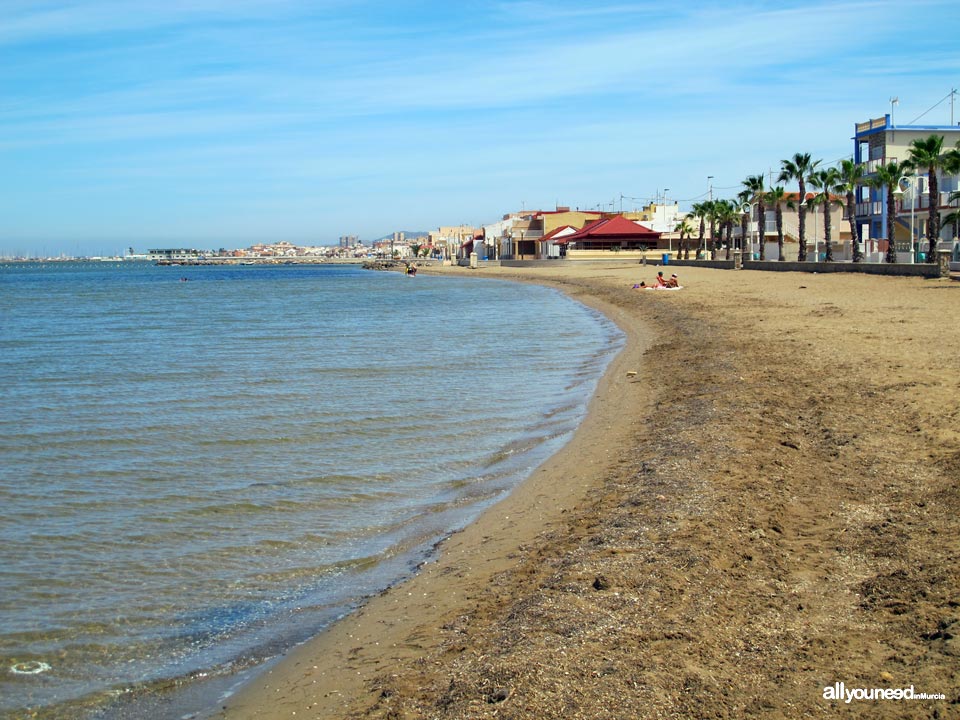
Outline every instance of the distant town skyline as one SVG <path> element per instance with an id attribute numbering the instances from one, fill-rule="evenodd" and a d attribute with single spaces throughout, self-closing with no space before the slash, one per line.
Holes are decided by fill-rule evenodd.
<path id="1" fill-rule="evenodd" d="M 926 0 L 907 4 L 877 1 L 750 3 L 559 2 L 397 3 L 288 0 L 204 0 L 135 3 L 112 0 L 6 0 L 0 8 L 0 255 L 109 255 L 161 246 L 216 248 L 275 242 L 335 246 L 345 234 L 370 242 L 401 228 L 490 223 L 520 208 L 630 209 L 658 197 L 688 205 L 708 195 L 733 196 L 746 175 L 777 173 L 780 159 L 805 151 L 829 164 L 851 155 L 854 123 L 894 111 L 897 123 L 951 123 L 950 90 L 960 85 L 960 61 L 954 38 L 960 11 L 954 1 Z"/>

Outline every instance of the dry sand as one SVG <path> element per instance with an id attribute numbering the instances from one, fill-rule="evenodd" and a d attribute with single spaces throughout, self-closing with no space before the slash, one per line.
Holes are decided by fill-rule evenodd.
<path id="1" fill-rule="evenodd" d="M 608 313 L 629 335 L 629 345 L 612 364 L 576 437 L 508 498 L 444 544 L 437 560 L 290 656 L 231 699 L 219 717 L 227 720 L 297 718 L 571 719 L 642 718 L 960 717 L 960 282 L 941 280 L 676 268 L 686 289 L 679 292 L 633 291 L 632 283 L 654 278 L 655 267 L 559 264 L 541 269 L 444 270 L 553 284 Z M 850 688 L 904 688 L 945 695 L 945 700 L 830 701 L 822 690 L 840 681 Z"/>

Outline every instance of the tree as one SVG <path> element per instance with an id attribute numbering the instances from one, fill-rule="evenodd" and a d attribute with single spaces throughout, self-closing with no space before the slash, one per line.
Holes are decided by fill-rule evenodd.
<path id="1" fill-rule="evenodd" d="M 726 246 L 726 259 L 730 259 L 733 244 L 732 241 L 732 230 L 733 224 L 737 216 L 737 207 L 733 201 L 725 199 L 718 199 L 713 201 L 713 216 L 715 220 L 717 228 L 717 235 L 715 239 L 713 250 L 716 255 L 722 247 Z"/>
<path id="2" fill-rule="evenodd" d="M 799 195 L 797 205 L 799 232 L 799 244 L 798 261 L 802 262 L 806 260 L 805 212 L 806 194 L 806 181 L 821 161 L 812 161 L 810 153 L 797 153 L 790 159 L 781 161 L 781 172 L 777 182 L 788 182 L 796 180 L 799 188 Z"/>
<path id="3" fill-rule="evenodd" d="M 956 174 L 960 173 L 960 141 L 957 141 L 954 148 L 944 153 L 943 160 L 943 167 L 946 172 L 950 174 Z"/>
<path id="4" fill-rule="evenodd" d="M 886 189 L 886 194 L 888 241 L 888 247 L 885 258 L 886 263 L 897 263 L 895 244 L 896 206 L 894 192 L 903 173 L 904 169 L 895 159 L 877 168 L 873 176 L 867 180 L 871 187 Z"/>
<path id="5" fill-rule="evenodd" d="M 761 174 L 757 175 L 749 176 L 741 183 L 750 194 L 750 199 L 756 202 L 757 206 L 757 219 L 759 250 L 759 256 L 760 260 L 765 260 L 765 214 L 766 210 L 765 203 L 765 195 L 764 176 Z"/>
<path id="6" fill-rule="evenodd" d="M 955 148 L 948 151 L 943 155 L 942 168 L 946 174 L 955 175 L 960 175 L 960 141 L 957 141 Z M 960 219 L 960 211 L 954 210 L 944 218 L 944 222 L 953 224 L 953 238 L 958 238 L 958 219 Z M 952 205 L 955 202 L 960 201 L 960 191 L 955 191 L 950 193 L 948 203 Z"/>
<path id="7" fill-rule="evenodd" d="M 825 262 L 834 262 L 831 238 L 831 213 L 833 206 L 841 204 L 832 196 L 832 188 L 839 183 L 840 175 L 836 168 L 826 168 L 814 172 L 809 179 L 812 186 L 820 191 L 813 199 L 812 205 L 823 207 L 825 243 Z"/>
<path id="8" fill-rule="evenodd" d="M 680 233 L 680 244 L 678 247 L 677 259 L 680 259 L 682 251 L 684 254 L 684 259 L 689 259 L 689 248 L 686 239 L 692 232 L 692 227 L 689 225 L 688 218 L 685 217 L 682 221 L 676 224 L 674 231 Z"/>
<path id="9" fill-rule="evenodd" d="M 705 203 L 706 207 L 707 217 L 710 228 L 710 238 L 712 245 L 712 259 L 716 259 L 715 257 L 719 247 L 720 241 L 716 234 L 716 229 L 718 221 L 719 200 L 710 200 Z"/>
<path id="10" fill-rule="evenodd" d="M 860 249 L 860 243 L 859 228 L 856 221 L 856 188 L 863 183 L 864 170 L 862 166 L 849 159 L 843 159 L 841 163 L 837 180 L 832 188 L 835 193 L 844 195 L 847 218 L 850 226 L 852 250 L 852 262 L 857 263 L 862 262 L 862 253 Z"/>
<path id="11" fill-rule="evenodd" d="M 936 262 L 936 252 L 940 234 L 939 193 L 937 172 L 943 163 L 942 149 L 944 137 L 937 135 L 931 135 L 926 138 L 913 140 L 909 149 L 907 163 L 909 167 L 918 170 L 924 167 L 927 171 L 929 203 L 929 218 L 927 228 L 928 249 L 927 256 L 927 262 Z"/>
<path id="12" fill-rule="evenodd" d="M 960 210 L 955 210 L 952 212 L 948 213 L 944 220 L 944 221 L 953 225 L 953 231 L 952 238 L 958 238 L 958 227 L 960 227 Z M 953 202 L 960 201 L 960 191 L 955 191 L 950 193 L 949 197 L 949 201 L 952 205 Z"/>
<path id="13" fill-rule="evenodd" d="M 697 249 L 697 256 L 700 257 L 700 253 L 705 250 L 704 240 L 705 232 L 705 217 L 707 213 L 707 209 L 706 205 L 708 201 L 693 204 L 692 208 L 692 212 L 694 216 L 699 218 L 699 233 Z"/>
<path id="14" fill-rule="evenodd" d="M 778 239 L 778 261 L 785 261 L 784 251 L 783 212 L 783 207 L 786 202 L 787 196 L 784 186 L 776 186 L 766 193 L 766 201 L 770 203 L 775 209 L 775 217 Z"/>

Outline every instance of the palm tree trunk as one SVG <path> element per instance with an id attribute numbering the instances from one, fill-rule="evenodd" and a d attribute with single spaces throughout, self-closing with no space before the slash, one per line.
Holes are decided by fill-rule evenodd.
<path id="1" fill-rule="evenodd" d="M 930 166 L 928 174 L 929 219 L 927 231 L 929 248 L 927 254 L 927 262 L 937 262 L 936 254 L 940 231 L 939 202 L 939 196 L 938 181 L 935 168 Z"/>
<path id="2" fill-rule="evenodd" d="M 757 220 L 758 228 L 759 258 L 761 261 L 765 260 L 765 215 L 766 209 L 763 197 L 763 193 L 760 193 L 758 200 L 758 216 Z"/>
<path id="3" fill-rule="evenodd" d="M 785 261 L 784 252 L 783 214 L 782 206 L 778 203 L 776 210 L 776 222 L 778 237 L 778 261 Z"/>
<path id="4" fill-rule="evenodd" d="M 833 262 L 832 246 L 831 241 L 831 208 L 829 194 L 826 195 L 826 200 L 823 207 L 824 217 L 825 249 L 825 262 Z"/>
<path id="5" fill-rule="evenodd" d="M 749 215 L 745 213 L 741 215 L 741 229 L 740 248 L 742 253 L 742 257 L 745 261 L 747 259 L 745 255 L 747 246 L 747 235 L 749 231 Z"/>
<path id="6" fill-rule="evenodd" d="M 885 258 L 886 263 L 896 263 L 897 259 L 895 245 L 894 241 L 895 237 L 895 228 L 896 216 L 895 197 L 893 193 L 893 184 L 887 186 L 887 203 L 888 249 Z"/>
<path id="7" fill-rule="evenodd" d="M 860 263 L 862 259 L 862 255 L 860 249 L 859 229 L 855 219 L 856 207 L 855 196 L 853 192 L 846 193 L 846 204 L 851 234 L 852 252 L 852 263 Z"/>
<path id="8" fill-rule="evenodd" d="M 798 179 L 799 188 L 798 211 L 799 239 L 798 261 L 802 262 L 806 261 L 807 251 L 806 246 L 805 223 L 805 218 L 806 210 L 805 206 L 806 198 L 805 186 L 803 176 Z"/>

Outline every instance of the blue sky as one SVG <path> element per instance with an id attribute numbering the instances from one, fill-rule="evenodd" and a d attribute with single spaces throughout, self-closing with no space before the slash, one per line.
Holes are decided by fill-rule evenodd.
<path id="1" fill-rule="evenodd" d="M 334 245 L 341 234 L 371 240 L 395 231 L 492 222 L 511 210 L 568 206 L 629 208 L 665 190 L 684 207 L 706 195 L 709 174 L 717 196 L 733 196 L 745 176 L 778 169 L 780 160 L 802 151 L 831 163 L 851 154 L 854 123 L 888 113 L 891 96 L 899 96 L 896 122 L 950 123 L 949 91 L 960 84 L 960 5 L 956 1 L 662 2 L 365 2 L 361 0 L 79 0 L 0 0 L 0 254 L 110 254 L 159 246 L 242 247 L 261 240 Z"/>

